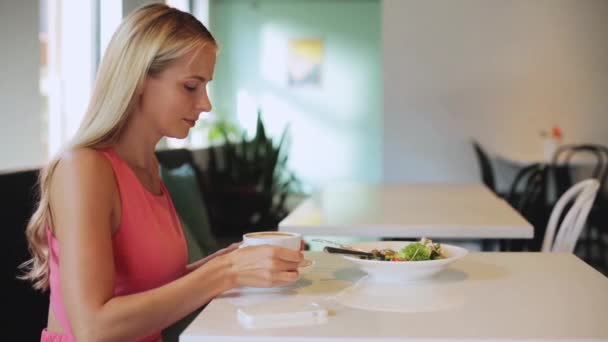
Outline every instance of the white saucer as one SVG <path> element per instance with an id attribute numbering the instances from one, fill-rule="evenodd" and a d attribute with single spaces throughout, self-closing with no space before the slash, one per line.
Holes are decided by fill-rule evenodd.
<path id="1" fill-rule="evenodd" d="M 299 273 L 302 274 L 308 273 L 313 267 L 315 263 L 315 260 L 303 259 L 298 268 Z"/>
<path id="2" fill-rule="evenodd" d="M 244 286 L 239 288 L 239 290 L 244 290 L 247 292 L 251 291 L 258 292 L 270 292 L 281 291 L 283 290 L 297 288 L 297 282 L 295 283 L 281 286 L 269 287 L 254 287 Z M 313 268 L 315 264 L 315 260 L 304 259 L 301 263 L 302 266 L 298 267 L 298 271 L 300 275 L 309 273 Z"/>

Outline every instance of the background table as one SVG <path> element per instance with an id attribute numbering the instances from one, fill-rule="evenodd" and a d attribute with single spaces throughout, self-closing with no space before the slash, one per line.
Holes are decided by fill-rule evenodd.
<path id="1" fill-rule="evenodd" d="M 422 237 L 437 238 L 477 239 L 486 238 L 498 239 L 503 238 L 533 238 L 533 227 L 506 202 L 498 197 L 483 185 L 477 184 L 396 184 L 394 185 L 350 185 L 331 187 L 307 199 L 279 224 L 279 230 L 297 232 L 305 235 L 358 236 L 407 238 L 418 238 Z"/>

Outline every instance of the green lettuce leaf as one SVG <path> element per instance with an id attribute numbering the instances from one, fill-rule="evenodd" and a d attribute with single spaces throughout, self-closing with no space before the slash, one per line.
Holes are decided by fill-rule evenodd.
<path id="1" fill-rule="evenodd" d="M 431 248 L 419 242 L 409 244 L 398 252 L 401 257 L 411 261 L 416 261 L 431 260 Z"/>

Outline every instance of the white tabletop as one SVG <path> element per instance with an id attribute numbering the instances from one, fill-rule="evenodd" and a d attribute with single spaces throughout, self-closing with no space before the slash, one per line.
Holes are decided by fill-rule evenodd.
<path id="1" fill-rule="evenodd" d="M 367 303 L 373 306 L 402 307 L 404 312 L 384 312 L 352 307 L 343 295 L 365 281 L 364 274 L 340 257 L 318 253 L 307 253 L 307 257 L 317 261 L 312 271 L 303 275 L 296 285 L 272 292 L 257 290 L 233 290 L 213 300 L 181 335 L 180 342 L 216 341 L 220 342 L 257 341 L 317 342 L 376 341 L 476 341 L 608 341 L 608 279 L 571 254 L 548 253 L 472 253 L 451 265 L 449 269 L 435 277 L 431 282 L 390 287 Z M 263 303 L 295 300 L 319 302 L 331 311 L 326 324 L 299 327 L 248 329 L 241 326 L 236 319 L 236 308 Z M 419 306 L 426 300 L 429 306 Z"/>
<path id="2" fill-rule="evenodd" d="M 427 237 L 436 238 L 533 238 L 533 227 L 505 201 L 501 199 L 484 186 L 479 184 L 396 184 L 383 186 L 365 185 L 355 185 L 332 187 L 306 200 L 279 224 L 279 230 L 297 232 L 306 235 L 335 235 L 414 238 Z"/>

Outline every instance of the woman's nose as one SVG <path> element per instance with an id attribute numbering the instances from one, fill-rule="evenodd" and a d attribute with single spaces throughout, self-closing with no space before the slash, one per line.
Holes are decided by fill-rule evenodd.
<path id="1" fill-rule="evenodd" d="M 198 101 L 196 105 L 198 111 L 203 112 L 210 112 L 212 108 L 212 105 L 208 96 L 206 92 L 198 99 Z"/>

